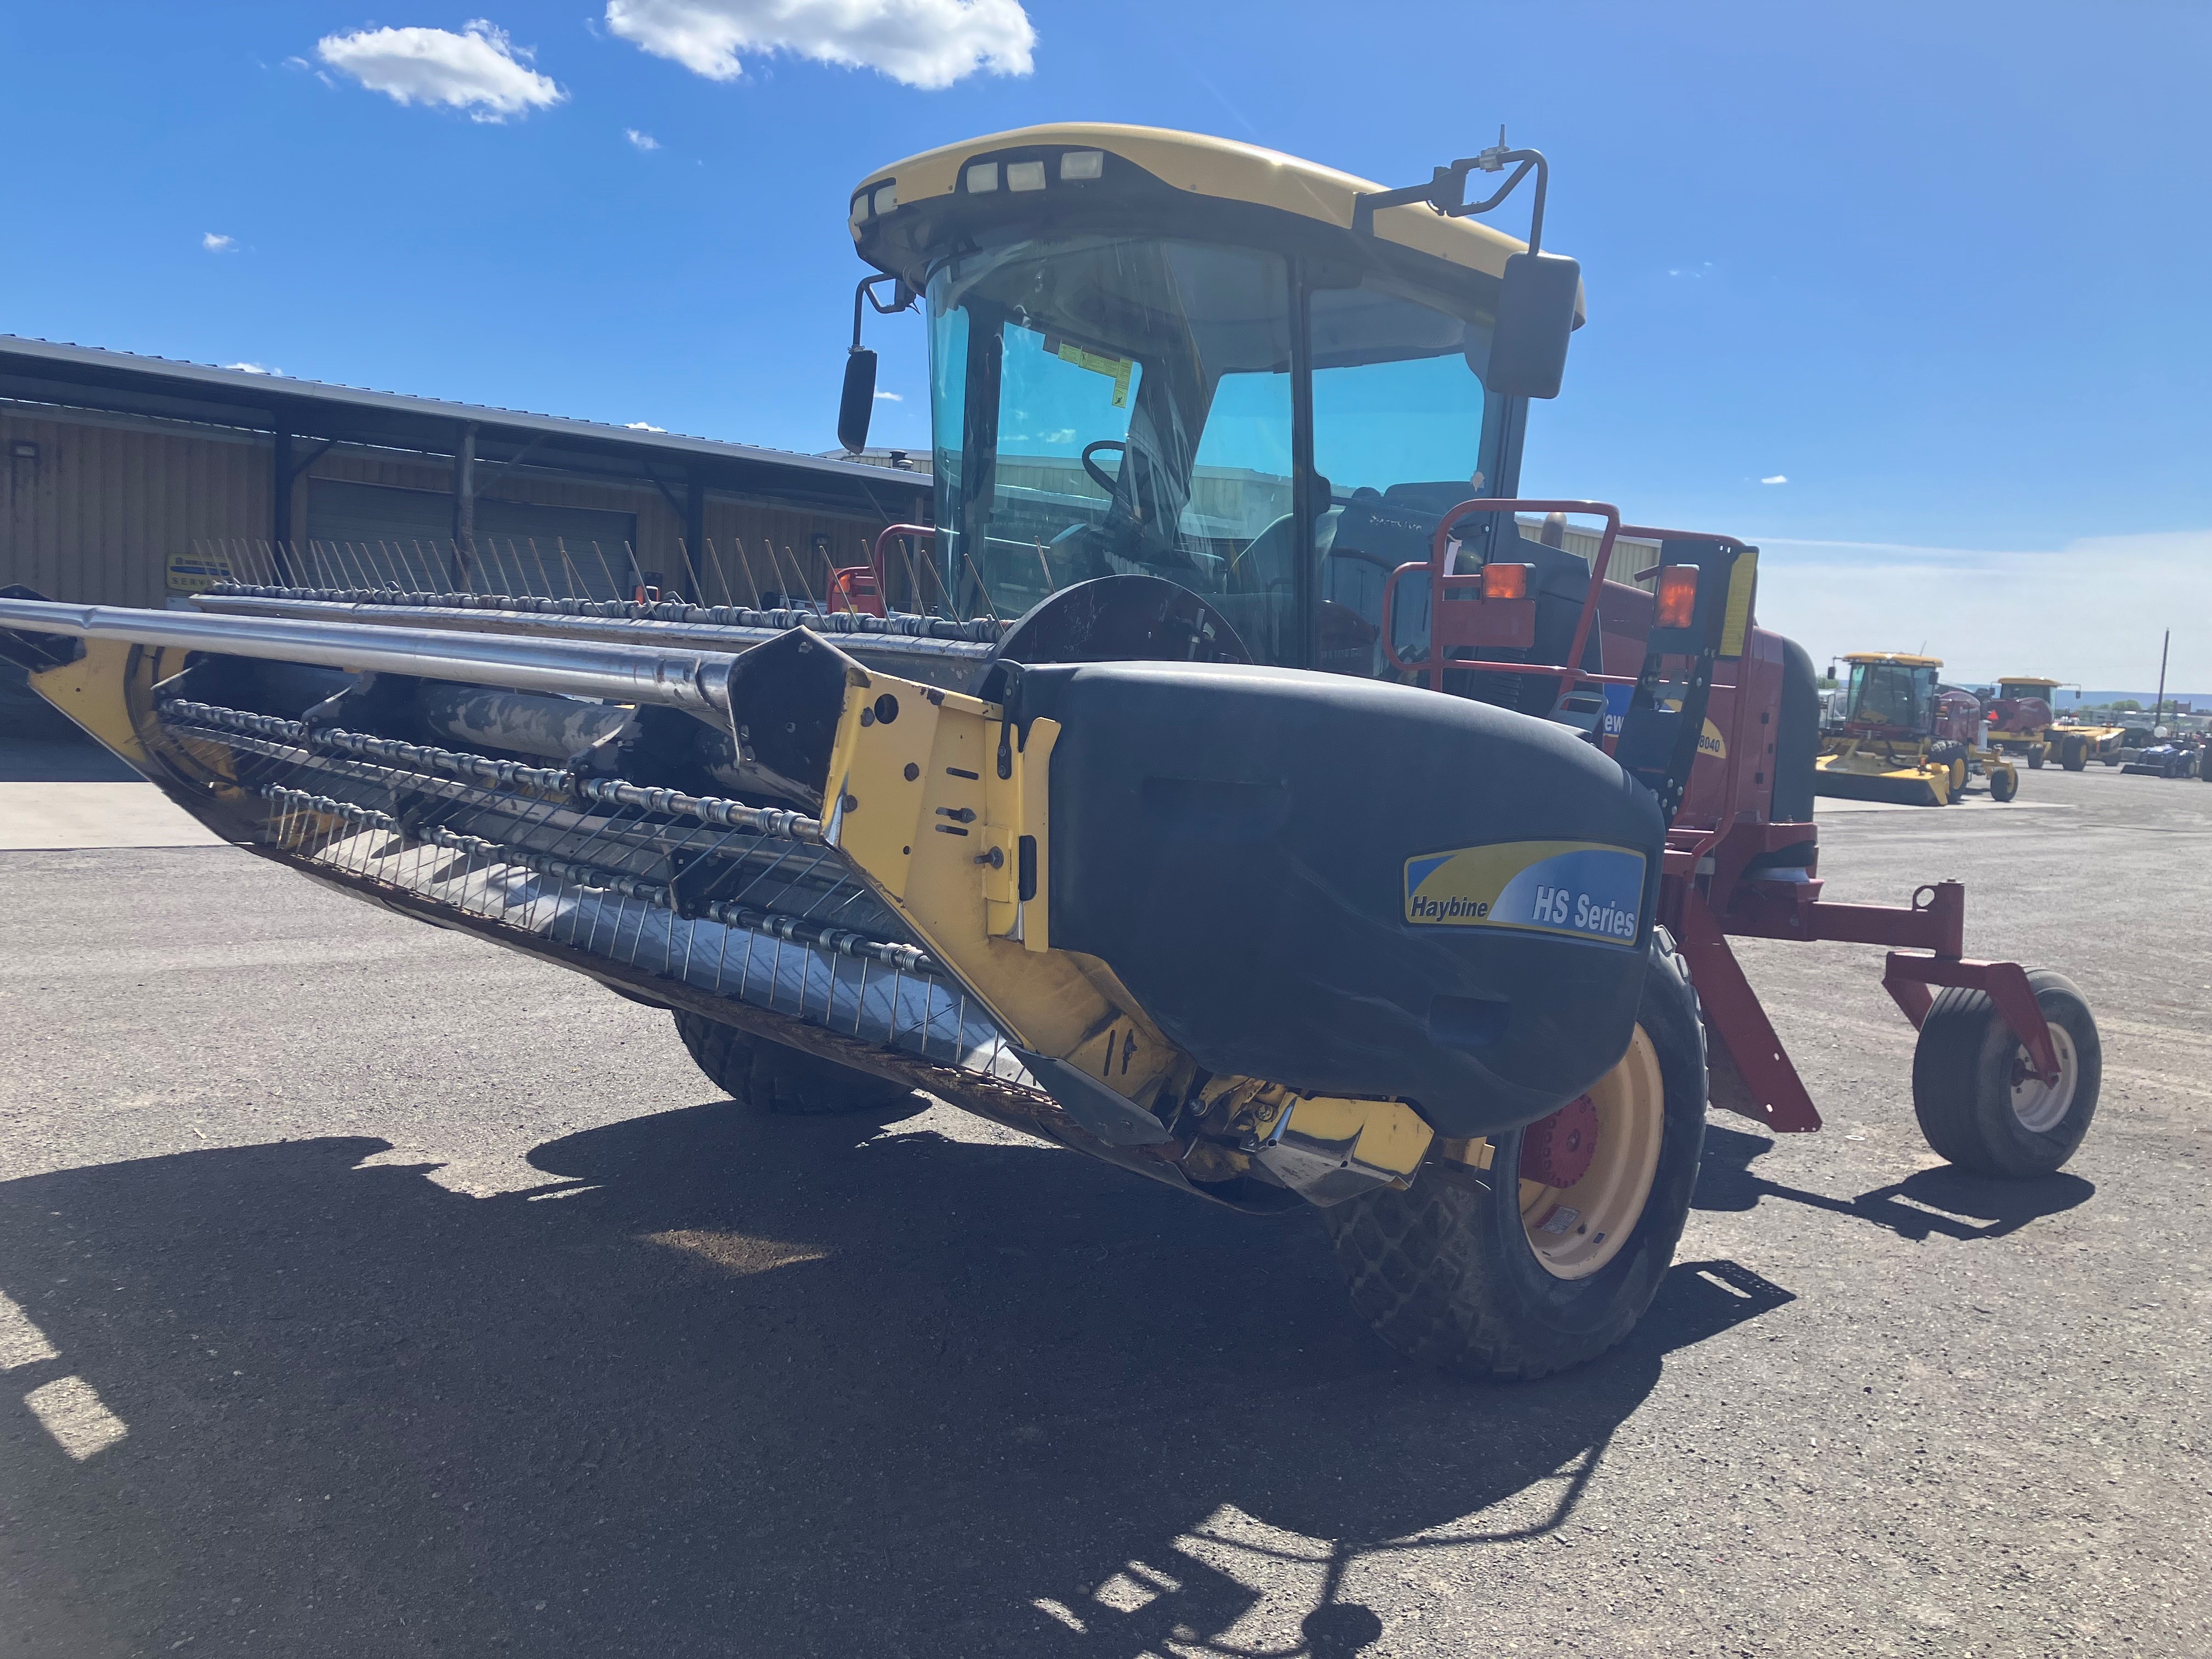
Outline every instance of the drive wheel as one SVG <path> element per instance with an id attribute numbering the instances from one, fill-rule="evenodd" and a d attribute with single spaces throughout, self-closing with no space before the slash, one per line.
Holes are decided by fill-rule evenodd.
<path id="1" fill-rule="evenodd" d="M 1912 1086 L 1916 1115 L 1931 1150 L 1963 1170 L 1986 1176 L 2022 1179 L 2051 1173 L 2064 1164 L 2083 1140 L 2096 1108 L 2101 1082 L 2101 1047 L 2094 1017 L 2076 987 L 2056 972 L 2033 969 L 2026 976 L 2051 1030 L 2060 1075 L 2046 1084 L 2029 1071 L 2026 1048 L 2000 1017 L 1987 992 L 1949 987 L 1938 993 L 1922 1026 L 1914 1056 Z"/>
<path id="2" fill-rule="evenodd" d="M 2088 757 L 2087 740 L 2077 738 L 2069 738 L 2061 745 L 2061 764 L 2063 769 L 2070 772 L 2080 772 L 2085 770 Z"/>
<path id="3" fill-rule="evenodd" d="M 2027 763 L 2030 769 L 2041 769 L 2045 764 L 2048 752 L 2047 745 L 2039 744 L 2030 747 L 2027 752 Z"/>
<path id="4" fill-rule="evenodd" d="M 902 1084 L 831 1061 L 687 1011 L 673 1011 L 679 1034 L 701 1071 L 736 1103 L 790 1115 L 830 1115 L 886 1109 L 913 1091 Z"/>
<path id="5" fill-rule="evenodd" d="M 2016 770 L 2008 766 L 1990 769 L 1988 779 L 1989 789 L 1992 799 L 2001 803 L 2009 801 L 2016 795 L 2019 785 Z"/>
<path id="6" fill-rule="evenodd" d="M 1949 797 L 1954 799 L 1966 789 L 1969 774 L 1969 761 L 1966 745 L 1956 742 L 1948 742 L 1935 746 L 1929 752 L 1929 761 L 1948 769 Z"/>
<path id="7" fill-rule="evenodd" d="M 1400 1352 L 1465 1376 L 1497 1381 L 1532 1380 L 1589 1361 L 1625 1339 L 1655 1296 L 1683 1229 L 1702 1147 L 1706 1089 L 1703 1026 L 1681 958 L 1655 945 L 1638 1024 L 1626 1055 L 1588 1094 L 1537 1124 L 1492 1136 L 1492 1167 L 1462 1180 L 1430 1172 L 1407 1190 L 1378 1189 L 1322 1211 L 1355 1310 Z"/>

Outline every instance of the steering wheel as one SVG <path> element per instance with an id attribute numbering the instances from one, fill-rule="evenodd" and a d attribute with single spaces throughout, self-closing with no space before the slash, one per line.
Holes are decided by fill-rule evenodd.
<path id="1" fill-rule="evenodd" d="M 1095 452 L 1110 450 L 1125 453 L 1128 446 L 1125 441 L 1101 440 L 1087 444 L 1080 453 L 1080 462 L 1086 472 L 1109 498 L 1117 492 L 1118 480 L 1115 476 L 1106 472 L 1093 462 L 1092 456 Z"/>

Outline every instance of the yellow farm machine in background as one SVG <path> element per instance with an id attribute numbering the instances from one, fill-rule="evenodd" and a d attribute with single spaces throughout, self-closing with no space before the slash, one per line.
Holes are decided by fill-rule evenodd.
<path id="1" fill-rule="evenodd" d="M 2008 676 L 2001 678 L 1984 709 L 1989 747 L 2023 757 L 2030 769 L 2039 769 L 2054 757 L 2066 771 L 2082 771 L 2090 760 L 2116 750 L 2122 733 L 2119 727 L 2093 727 L 2057 722 L 2053 695 L 2064 683 L 2038 676 Z"/>
<path id="2" fill-rule="evenodd" d="M 1923 1134 L 1943 1158 L 1990 1176 L 2045 1174 L 2072 1156 L 2096 1109 L 2100 1049 L 2087 1002 L 2059 975 L 1965 956 L 1964 888 L 1942 880 L 1899 907 L 1824 899 L 1813 806 L 1820 704 L 1810 658 L 1756 623 L 1757 550 L 1728 537 L 1630 525 L 1603 502 L 1514 499 L 1529 399 L 1554 396 L 1582 305 L 1578 265 L 1540 249 L 1544 158 L 1500 145 L 1398 191 L 1242 143 L 1145 129 L 1069 124 L 950 145 L 871 173 L 838 206 L 871 272 L 854 303 L 924 313 L 931 352 L 936 522 L 886 531 L 931 562 L 931 614 L 890 611 L 880 563 L 847 610 L 748 607 L 690 586 L 633 600 L 532 588 L 480 562 L 466 592 L 362 549 L 335 562 L 295 547 L 178 611 L 130 611 L 0 594 L 0 641 L 38 689 L 192 814 L 247 852 L 409 917 L 490 939 L 666 1011 L 703 1071 L 736 1099 L 774 1110 L 884 1109 L 913 1088 L 1195 1196 L 1253 1214 L 1317 1212 L 1364 1318 L 1403 1352 L 1478 1376 L 1543 1376 L 1620 1342 L 1659 1289 L 1690 1207 L 1709 1103 L 1787 1133 L 1821 1121 L 1728 942 L 1731 936 L 1888 946 L 1882 984 L 1919 1032 L 1911 1093 Z M 1948 779 L 1920 720 L 1934 665 L 1873 659 L 1907 704 L 1852 747 Z M 1520 534 L 1522 518 L 1560 511 L 1601 526 L 1590 559 Z M 854 339 L 839 433 L 864 444 L 875 361 Z M 1477 222 L 1534 174 L 1528 245 Z M 1618 538 L 1660 549 L 1633 583 L 1608 574 Z M 1511 169 L 1501 190 L 1470 202 L 1469 175 Z"/>
<path id="3" fill-rule="evenodd" d="M 1843 659 L 1850 665 L 1842 720 L 1826 732 L 1814 772 L 1814 791 L 1821 795 L 1905 805 L 1943 805 L 1959 799 L 1977 771 L 1985 775 L 1992 799 L 2008 802 L 2018 793 L 2017 772 L 2003 752 L 1984 747 L 1981 703 L 1972 695 L 1940 684 L 1941 659 L 1905 653 L 1854 653 Z"/>

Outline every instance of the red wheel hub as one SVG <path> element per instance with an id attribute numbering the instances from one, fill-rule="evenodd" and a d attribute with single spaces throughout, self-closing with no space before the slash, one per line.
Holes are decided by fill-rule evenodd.
<path id="1" fill-rule="evenodd" d="M 1595 1158 L 1599 1133 L 1599 1117 L 1594 1103 L 1586 1094 L 1523 1129 L 1519 1176 L 1556 1189 L 1573 1187 L 1588 1172 Z"/>

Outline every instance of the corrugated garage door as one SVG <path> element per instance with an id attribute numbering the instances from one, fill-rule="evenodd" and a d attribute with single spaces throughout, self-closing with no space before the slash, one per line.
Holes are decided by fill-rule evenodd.
<path id="1" fill-rule="evenodd" d="M 637 528 L 635 514 L 479 498 L 474 508 L 480 589 L 568 592 L 580 581 L 592 598 L 612 598 L 625 575 Z M 447 494 L 333 480 L 309 480 L 307 532 L 317 562 L 334 567 L 315 579 L 331 585 L 353 585 L 365 570 L 378 580 L 420 586 L 432 549 L 441 553 L 436 569 L 443 574 L 452 535 L 453 498 Z M 563 572 L 560 550 L 565 547 L 571 576 Z"/>

